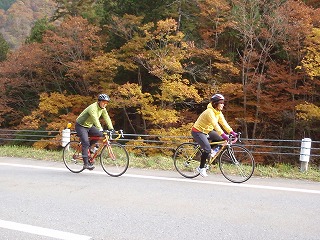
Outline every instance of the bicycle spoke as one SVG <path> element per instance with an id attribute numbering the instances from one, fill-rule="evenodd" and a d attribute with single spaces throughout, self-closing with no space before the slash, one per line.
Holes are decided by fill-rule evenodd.
<path id="1" fill-rule="evenodd" d="M 234 144 L 225 149 L 222 153 L 219 159 L 219 166 L 221 171 L 225 178 L 232 182 L 239 183 L 247 181 L 252 175 L 254 171 L 254 161 L 253 157 L 249 151 L 243 146 Z"/>
<path id="2" fill-rule="evenodd" d="M 174 165 L 177 171 L 183 176 L 189 178 L 193 178 L 199 175 L 199 174 L 196 170 L 197 167 L 199 167 L 200 161 L 201 152 L 197 144 L 193 143 L 182 143 L 176 150 L 173 158 L 174 160 Z"/>
<path id="3" fill-rule="evenodd" d="M 101 151 L 100 158 L 101 165 L 104 171 L 111 176 L 117 177 L 125 173 L 129 165 L 129 157 L 125 147 L 118 143 L 114 142 L 112 142 L 109 146 L 105 146 L 103 150 Z"/>
<path id="4" fill-rule="evenodd" d="M 76 173 L 83 171 L 83 160 L 81 150 L 81 146 L 80 142 L 76 141 L 70 141 L 63 149 L 63 161 L 65 165 L 71 172 Z"/>

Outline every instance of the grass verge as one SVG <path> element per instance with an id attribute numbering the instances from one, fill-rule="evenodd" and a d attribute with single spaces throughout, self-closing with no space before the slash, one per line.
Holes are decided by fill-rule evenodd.
<path id="1" fill-rule="evenodd" d="M 320 169 L 314 166 L 310 165 L 307 172 L 301 172 L 298 166 L 292 166 L 288 164 L 277 164 L 274 166 L 269 166 L 257 165 L 255 171 L 254 176 L 264 177 L 269 178 L 280 178 L 297 179 L 301 179 L 320 182 Z M 56 161 L 62 161 L 62 151 L 50 151 L 41 149 L 37 149 L 29 147 L 17 146 L 0 146 L 1 157 L 10 157 L 29 158 L 37 160 Z M 171 170 L 175 171 L 172 158 L 163 156 L 154 156 L 150 157 L 142 156 L 135 156 L 130 154 L 130 167 L 137 168 L 144 168 L 166 170 Z M 213 172 L 219 173 L 219 168 L 216 166 L 212 168 Z"/>

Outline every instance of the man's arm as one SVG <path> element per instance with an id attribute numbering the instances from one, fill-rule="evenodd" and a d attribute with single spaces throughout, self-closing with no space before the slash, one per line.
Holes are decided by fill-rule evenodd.
<path id="1" fill-rule="evenodd" d="M 106 109 L 104 109 L 102 113 L 102 115 L 104 119 L 105 123 L 106 122 L 108 129 L 109 130 L 110 130 L 114 129 L 111 119 Z"/>

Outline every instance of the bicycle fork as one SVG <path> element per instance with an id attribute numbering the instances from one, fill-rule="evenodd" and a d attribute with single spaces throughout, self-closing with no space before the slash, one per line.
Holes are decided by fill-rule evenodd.
<path id="1" fill-rule="evenodd" d="M 235 164 L 235 167 L 236 165 L 238 169 L 240 174 L 241 175 L 245 177 L 247 176 L 245 172 L 243 170 L 240 163 L 236 158 L 232 149 L 230 148 L 228 148 L 228 152 L 230 157 L 233 164 Z"/>
<path id="2" fill-rule="evenodd" d="M 107 147 L 109 155 L 114 162 L 116 159 L 115 155 L 114 154 L 110 145 L 107 145 Z"/>

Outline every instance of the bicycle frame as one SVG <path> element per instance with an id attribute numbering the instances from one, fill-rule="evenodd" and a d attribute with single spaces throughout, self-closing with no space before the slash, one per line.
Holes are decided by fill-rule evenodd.
<path id="1" fill-rule="evenodd" d="M 222 146 L 216 154 L 212 157 L 210 155 L 209 164 L 212 164 L 223 151 L 229 144 L 230 146 L 230 143 L 226 143 L 226 141 L 220 141 L 218 142 L 214 142 L 210 143 L 211 146 L 215 146 L 222 145 Z"/>
<path id="2" fill-rule="evenodd" d="M 240 137 L 241 133 L 239 131 L 238 136 L 238 137 L 231 138 L 227 141 L 224 140 L 216 142 L 211 142 L 210 145 L 212 146 L 216 146 L 220 145 L 222 146 L 216 154 L 212 157 L 211 156 L 208 162 L 210 164 L 212 164 L 215 159 L 217 159 L 220 154 L 227 148 L 234 143 L 238 142 L 237 141 L 241 142 Z M 229 149 L 228 148 L 228 152 L 234 161 L 234 158 L 235 160 L 234 153 L 233 155 Z"/>
<path id="3" fill-rule="evenodd" d="M 239 144 L 236 144 L 237 141 L 241 143 L 240 136 L 241 133 L 238 133 L 238 137 L 230 137 L 228 141 L 222 140 L 224 141 L 211 142 L 210 144 L 213 148 L 216 146 L 221 145 L 221 147 L 214 156 L 209 158 L 206 163 L 206 168 L 209 169 L 213 162 L 217 159 L 220 170 L 224 177 L 230 181 L 236 183 L 241 183 L 247 181 L 252 175 L 254 171 L 254 159 L 252 155 L 249 150 Z M 185 142 L 178 146 L 173 157 L 174 161 L 174 165 L 177 171 L 183 176 L 189 178 L 193 178 L 198 176 L 199 172 L 196 170 L 199 166 L 201 156 L 203 151 L 198 143 L 194 142 Z"/>
<path id="4" fill-rule="evenodd" d="M 116 141 L 112 141 L 118 139 L 123 136 L 123 132 L 124 131 L 120 130 L 115 132 L 106 131 L 102 137 L 98 136 L 90 136 L 88 140 L 98 142 L 99 145 L 94 153 L 91 154 L 89 148 L 88 151 L 89 162 L 93 164 L 96 161 L 94 160 L 99 158 L 101 165 L 102 169 L 109 175 L 115 177 L 120 176 L 125 173 L 128 168 L 129 164 L 129 156 L 127 151 L 124 146 Z M 78 138 L 70 141 L 63 149 L 63 159 L 64 163 L 69 170 L 74 173 L 79 173 L 84 170 L 83 166 L 82 145 Z"/>
<path id="5" fill-rule="evenodd" d="M 224 140 L 216 142 L 211 142 L 210 145 L 212 146 L 217 145 L 215 146 L 221 145 L 222 145 L 222 146 L 216 154 L 212 157 L 210 155 L 210 158 L 208 162 L 210 164 L 212 164 L 228 145 L 230 145 L 232 143 L 229 139 L 229 142 L 227 142 Z M 193 159 L 197 153 L 198 151 L 202 151 L 200 145 L 198 145 L 197 149 L 194 153 L 194 154 L 190 156 L 190 159 Z"/>
<path id="6" fill-rule="evenodd" d="M 93 163 L 97 156 L 99 156 L 104 146 L 106 146 L 108 150 L 108 152 L 110 156 L 114 161 L 115 157 L 112 150 L 112 149 L 110 146 L 110 140 L 117 140 L 121 137 L 123 137 L 123 130 L 121 130 L 115 134 L 117 134 L 117 136 L 116 138 L 112 138 L 112 134 L 110 131 L 104 132 L 104 137 L 96 136 L 90 136 L 89 138 L 90 142 L 92 140 L 98 140 L 98 142 L 103 143 L 99 145 L 99 147 L 96 152 L 92 155 L 91 154 L 88 150 L 89 162 Z"/>

